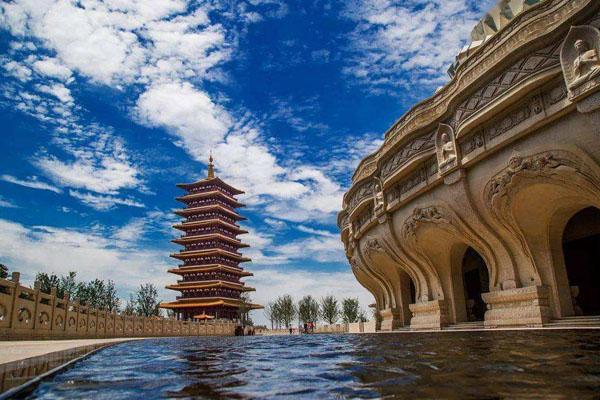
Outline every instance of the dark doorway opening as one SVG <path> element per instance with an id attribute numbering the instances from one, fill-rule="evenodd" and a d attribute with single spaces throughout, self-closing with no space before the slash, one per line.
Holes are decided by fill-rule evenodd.
<path id="1" fill-rule="evenodd" d="M 462 265 L 464 290 L 465 294 L 465 300 L 467 311 L 467 321 L 480 321 L 484 320 L 486 305 L 481 295 L 489 291 L 489 274 L 484 260 L 473 248 L 469 247 L 465 253 Z"/>
<path id="2" fill-rule="evenodd" d="M 415 304 L 416 302 L 416 288 L 411 278 L 409 282 L 410 294 L 410 304 Z"/>
<path id="3" fill-rule="evenodd" d="M 591 206 L 579 212 L 571 218 L 566 227 L 563 236 L 563 250 L 567 272 L 574 308 L 576 315 L 600 315 L 600 209 Z"/>

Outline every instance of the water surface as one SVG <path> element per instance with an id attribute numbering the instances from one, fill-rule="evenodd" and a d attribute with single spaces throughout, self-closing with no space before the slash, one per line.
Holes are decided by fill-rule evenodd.
<path id="1" fill-rule="evenodd" d="M 600 399 L 600 331 L 580 331 L 510 331 L 428 334 L 323 335 L 221 338 L 211 337 L 153 339 L 116 345 L 101 351 L 78 363 L 72 368 L 41 384 L 29 397 L 46 399 L 71 398 L 101 399 L 220 398 L 299 398 L 322 399 L 332 398 L 481 399 L 521 398 L 530 399 Z"/>

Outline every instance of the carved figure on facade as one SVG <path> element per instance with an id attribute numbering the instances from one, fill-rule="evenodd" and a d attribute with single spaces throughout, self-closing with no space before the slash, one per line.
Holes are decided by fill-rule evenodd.
<path id="1" fill-rule="evenodd" d="M 537 175 L 549 175 L 577 171 L 577 165 L 571 160 L 567 158 L 562 158 L 560 152 L 548 152 L 531 156 L 526 158 L 516 155 L 512 157 L 504 171 L 492 179 L 489 183 L 486 191 L 487 195 L 488 205 L 492 202 L 494 197 L 506 195 L 508 189 L 513 182 L 514 177 L 526 173 Z"/>
<path id="2" fill-rule="evenodd" d="M 380 252 L 384 250 L 383 249 L 381 245 L 378 240 L 379 239 L 373 238 L 369 238 L 371 239 L 368 239 L 366 244 L 365 249 L 366 254 L 370 256 L 371 255 L 376 252 Z"/>
<path id="3" fill-rule="evenodd" d="M 410 236 L 414 236 L 419 225 L 423 223 L 449 223 L 449 220 L 443 215 L 441 210 L 434 206 L 422 208 L 419 207 L 414 209 L 412 214 L 405 222 L 403 229 L 403 234 L 405 238 Z"/>
<path id="4" fill-rule="evenodd" d="M 440 124 L 436 136 L 436 147 L 439 170 L 442 174 L 447 171 L 458 165 L 458 153 L 453 130 L 451 126 L 444 124 Z"/>
<path id="5" fill-rule="evenodd" d="M 567 88 L 569 89 L 569 98 L 575 99 L 589 94 L 600 86 L 600 31 L 596 28 L 592 26 L 573 26 L 563 43 L 561 50 L 561 63 Z"/>

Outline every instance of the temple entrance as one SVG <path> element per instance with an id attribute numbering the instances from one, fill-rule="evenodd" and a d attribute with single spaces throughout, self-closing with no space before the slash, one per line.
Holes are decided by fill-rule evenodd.
<path id="1" fill-rule="evenodd" d="M 563 233 L 563 250 L 568 279 L 572 297 L 575 315 L 600 315 L 600 209 L 591 206 L 579 212 L 570 219 Z"/>
<path id="2" fill-rule="evenodd" d="M 481 295 L 489 291 L 489 276 L 487 267 L 484 260 L 473 248 L 469 247 L 464 254 L 462 265 L 462 270 L 463 284 L 465 296 L 465 301 L 468 321 L 483 321 L 486 309 L 486 305 Z"/>
<path id="3" fill-rule="evenodd" d="M 411 304 L 417 303 L 416 302 L 416 288 L 411 278 L 409 281 L 410 303 Z"/>

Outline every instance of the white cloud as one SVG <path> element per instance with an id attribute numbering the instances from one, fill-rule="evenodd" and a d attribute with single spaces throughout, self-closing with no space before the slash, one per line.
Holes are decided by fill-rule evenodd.
<path id="1" fill-rule="evenodd" d="M 114 280 L 122 297 L 126 298 L 127 292 L 133 290 L 142 283 L 147 282 L 154 283 L 161 289 L 173 279 L 165 271 L 170 267 L 166 255 L 151 248 L 136 251 L 115 248 L 113 240 L 106 238 L 99 232 L 45 226 L 29 227 L 16 223 L 0 219 L 0 261 L 10 266 L 11 270 L 21 271 L 24 281 L 31 283 L 37 272 L 65 274 L 69 271 L 76 271 L 80 280 L 107 279 Z M 161 290 L 163 297 L 172 295 L 165 290 Z"/>
<path id="2" fill-rule="evenodd" d="M 18 208 L 18 206 L 12 202 L 6 199 L 2 196 L 0 194 L 0 208 Z"/>
<path id="3" fill-rule="evenodd" d="M 133 198 L 125 198 L 108 195 L 102 195 L 91 193 L 86 193 L 70 189 L 69 194 L 73 197 L 81 201 L 85 204 L 99 211 L 107 211 L 119 205 L 141 208 L 145 207 L 144 204 Z"/>
<path id="4" fill-rule="evenodd" d="M 127 188 L 134 188 L 141 184 L 138 177 L 140 173 L 137 168 L 130 163 L 122 149 L 117 148 L 109 154 L 104 153 L 96 154 L 86 154 L 82 151 L 78 151 L 78 159 L 72 162 L 63 161 L 51 156 L 39 158 L 36 163 L 49 177 L 59 185 L 85 189 L 99 193 L 108 194 L 117 194 L 120 189 Z"/>
<path id="5" fill-rule="evenodd" d="M 61 193 L 62 190 L 54 186 L 44 182 L 39 181 L 37 177 L 35 176 L 30 177 L 26 180 L 22 180 L 10 175 L 1 175 L 0 180 L 26 187 L 34 189 L 44 190 L 48 190 L 57 193 Z"/>
<path id="6" fill-rule="evenodd" d="M 74 100 L 69 89 L 62 84 L 55 84 L 51 85 L 38 85 L 37 88 L 40 92 L 49 94 L 54 96 L 62 102 L 65 103 L 69 103 Z"/>
<path id="7" fill-rule="evenodd" d="M 162 127 L 173 133 L 183 147 L 190 151 L 193 156 L 202 159 L 206 158 L 207 150 L 223 140 L 232 123 L 231 118 L 227 112 L 211 100 L 207 94 L 195 88 L 189 83 L 176 82 L 157 84 L 152 86 L 139 97 L 136 107 L 136 113 L 140 122 L 152 127 Z"/>
<path id="8" fill-rule="evenodd" d="M 72 76 L 72 72 L 69 68 L 65 66 L 56 58 L 45 57 L 39 60 L 38 60 L 33 63 L 33 68 L 39 73 L 46 76 L 53 78 L 59 79 L 64 81 L 68 80 Z"/>
<path id="9" fill-rule="evenodd" d="M 345 11 L 347 16 L 356 22 L 356 29 L 350 34 L 352 55 L 348 57 L 349 64 L 344 71 L 354 79 L 370 86 L 374 91 L 402 87 L 412 87 L 416 85 L 437 86 L 448 81 L 446 71 L 463 45 L 469 38 L 469 33 L 483 14 L 492 4 L 493 0 L 415 0 L 405 1 L 383 0 L 374 1 L 358 0 L 349 4 Z"/>
<path id="10" fill-rule="evenodd" d="M 3 68 L 11 75 L 23 82 L 27 81 L 31 78 L 32 73 L 31 69 L 20 63 L 15 61 L 9 61 L 3 64 Z"/>

